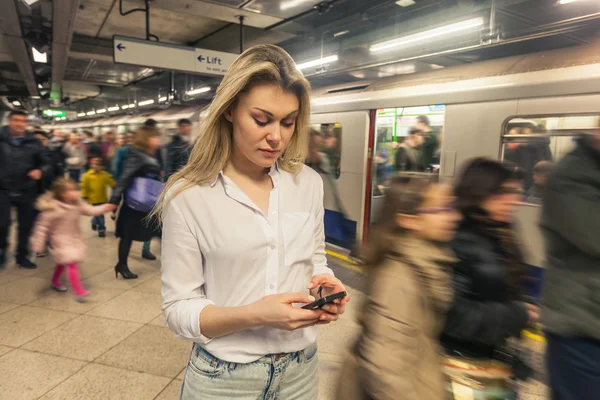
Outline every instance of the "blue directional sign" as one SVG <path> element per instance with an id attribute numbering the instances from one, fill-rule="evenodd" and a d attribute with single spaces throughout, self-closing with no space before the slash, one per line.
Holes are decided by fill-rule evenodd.
<path id="1" fill-rule="evenodd" d="M 122 43 L 120 43 L 115 47 L 120 51 L 122 51 L 127 48 L 125 46 L 124 47 Z"/>

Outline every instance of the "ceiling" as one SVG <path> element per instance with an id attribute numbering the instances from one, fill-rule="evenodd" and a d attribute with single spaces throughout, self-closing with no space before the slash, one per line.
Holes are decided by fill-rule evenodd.
<path id="1" fill-rule="evenodd" d="M 240 50 L 240 28 L 237 16 L 244 15 L 244 47 L 267 43 L 280 45 L 290 53 L 298 63 L 334 54 L 338 55 L 338 61 L 303 71 L 314 87 L 337 85 L 414 73 L 497 58 L 584 44 L 596 38 L 600 30 L 600 1 L 582 0 L 560 6 L 556 0 L 414 0 L 414 4 L 403 7 L 390 0 L 154 0 L 150 4 L 149 32 L 163 42 L 235 53 Z M 144 12 L 136 12 L 123 16 L 120 12 L 145 7 L 145 1 L 133 0 L 118 0 L 42 0 L 30 10 L 19 0 L 0 0 L 0 9 L 9 10 L 0 17 L 0 100 L 0 108 L 10 106 L 16 99 L 31 109 L 48 107 L 52 96 L 54 105 L 80 112 L 135 100 L 160 96 L 167 93 L 172 83 L 180 94 L 193 87 L 218 85 L 219 78 L 175 72 L 172 82 L 171 72 L 113 63 L 112 37 L 116 35 L 146 38 L 146 20 Z M 369 47 L 375 43 L 478 17 L 483 17 L 484 25 L 468 33 L 450 35 L 404 47 L 400 50 L 378 53 L 369 52 Z M 31 44 L 22 37 L 46 36 L 50 43 L 49 64 L 27 63 L 20 43 Z M 210 92 L 193 99 L 196 104 L 210 100 Z M 64 22 L 63 10 L 72 10 L 71 22 Z M 493 35 L 486 36 L 492 14 L 494 20 Z M 52 22 L 63 17 L 58 27 Z M 11 16 L 9 6 L 16 10 Z M 40 95 L 39 101 L 30 97 Z"/>

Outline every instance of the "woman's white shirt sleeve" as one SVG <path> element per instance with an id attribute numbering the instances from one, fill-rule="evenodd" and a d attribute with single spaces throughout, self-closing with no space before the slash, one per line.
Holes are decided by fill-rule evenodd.
<path id="1" fill-rule="evenodd" d="M 164 211 L 162 249 L 162 307 L 167 325 L 178 337 L 205 344 L 212 340 L 202 335 L 200 323 L 200 314 L 205 307 L 214 303 L 206 298 L 203 263 L 203 259 L 197 239 L 191 230 L 177 204 L 177 197 L 169 201 Z"/>
<path id="2" fill-rule="evenodd" d="M 324 213 L 324 191 L 322 179 L 321 181 L 316 196 L 312 201 L 316 208 L 315 213 L 315 250 L 313 258 L 314 271 L 313 276 L 321 274 L 329 274 L 334 275 L 333 271 L 327 266 L 328 264 L 326 256 L 325 245 Z"/>

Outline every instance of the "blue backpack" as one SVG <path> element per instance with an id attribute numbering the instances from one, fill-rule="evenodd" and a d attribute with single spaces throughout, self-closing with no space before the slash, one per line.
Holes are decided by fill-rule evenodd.
<path id="1" fill-rule="evenodd" d="M 127 191 L 125 198 L 125 204 L 134 210 L 146 213 L 151 211 L 154 207 L 164 187 L 164 183 L 155 179 L 144 177 L 137 177 L 130 186 Z"/>

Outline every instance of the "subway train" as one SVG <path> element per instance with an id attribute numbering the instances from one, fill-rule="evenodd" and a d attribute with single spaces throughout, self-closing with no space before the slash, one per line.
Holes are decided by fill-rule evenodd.
<path id="1" fill-rule="evenodd" d="M 361 241 L 368 237 L 369 228 L 376 219 L 383 200 L 386 179 L 393 173 L 394 142 L 402 141 L 419 116 L 426 116 L 432 128 L 439 133 L 439 173 L 442 180 L 453 181 L 464 161 L 476 156 L 486 156 L 502 160 L 508 148 L 542 142 L 549 151 L 551 160 L 556 161 L 573 147 L 575 138 L 598 126 L 600 109 L 600 42 L 576 47 L 444 68 L 426 72 L 321 88 L 313 91 L 311 121 L 314 130 L 320 133 L 322 152 L 328 156 L 330 171 L 323 174 L 325 193 L 325 229 L 328 243 L 344 246 L 349 243 L 349 235 Z M 524 202 L 519 208 L 517 225 L 527 262 L 535 275 L 541 275 L 544 263 L 543 241 L 538 227 L 539 205 Z M 151 117 L 161 122 L 163 118 L 170 129 L 174 121 L 173 115 L 201 118 L 200 109 L 186 109 L 185 112 L 165 112 L 135 118 L 134 123 L 141 123 L 142 119 Z M 89 128 L 100 125 L 106 130 L 122 124 L 123 120 L 115 117 L 114 121 L 66 123 L 57 127 L 64 129 L 71 127 Z M 532 295 L 536 296 L 538 288 L 532 287 Z"/>

